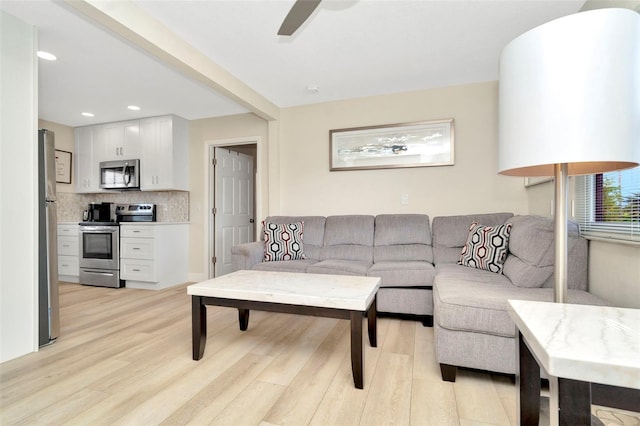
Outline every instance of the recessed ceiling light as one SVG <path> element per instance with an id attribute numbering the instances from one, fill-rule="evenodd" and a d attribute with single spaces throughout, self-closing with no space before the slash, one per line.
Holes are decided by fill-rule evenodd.
<path id="1" fill-rule="evenodd" d="M 86 117 L 94 117 L 94 114 L 89 112 L 83 112 L 80 114 Z"/>
<path id="2" fill-rule="evenodd" d="M 54 55 L 48 52 L 42 51 L 38 51 L 37 54 L 38 57 L 49 61 L 53 61 L 57 60 L 57 57 Z"/>
<path id="3" fill-rule="evenodd" d="M 134 105 L 130 105 L 127 107 L 129 110 L 138 111 L 140 110 L 140 107 Z"/>

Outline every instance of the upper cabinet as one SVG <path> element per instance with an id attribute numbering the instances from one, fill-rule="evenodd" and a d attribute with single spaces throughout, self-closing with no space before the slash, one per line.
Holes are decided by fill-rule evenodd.
<path id="1" fill-rule="evenodd" d="M 85 127 L 79 127 L 75 129 L 75 153 L 76 157 L 74 162 L 75 168 L 75 184 L 76 192 L 81 193 L 92 193 L 100 191 L 99 182 L 99 172 L 98 161 L 94 159 L 94 145 L 98 144 L 98 133 L 95 128 L 97 126 L 87 126 Z"/>
<path id="2" fill-rule="evenodd" d="M 99 186 L 99 163 L 104 161 L 140 159 L 140 168 L 141 190 L 153 191 L 168 190 L 188 190 L 188 121 L 179 117 L 171 115 L 75 128 L 76 150 L 76 191 L 80 193 L 94 193 L 103 191 Z"/>
<path id="3" fill-rule="evenodd" d="M 188 124 L 186 120 L 176 116 L 162 116 L 140 120 L 140 140 L 142 149 L 141 164 L 141 190 L 188 190 Z"/>
<path id="4" fill-rule="evenodd" d="M 139 132 L 139 120 L 111 123 L 98 126 L 101 134 L 100 137 L 102 141 L 99 145 L 97 162 L 105 161 L 136 159 L 140 158 L 141 152 Z"/>

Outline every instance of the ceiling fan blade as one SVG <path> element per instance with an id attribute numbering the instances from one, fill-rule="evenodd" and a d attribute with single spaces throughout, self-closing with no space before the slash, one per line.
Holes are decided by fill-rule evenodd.
<path id="1" fill-rule="evenodd" d="M 318 6 L 321 0 L 296 0 L 296 1 L 285 18 L 277 34 L 279 35 L 290 36 L 302 25 Z"/>

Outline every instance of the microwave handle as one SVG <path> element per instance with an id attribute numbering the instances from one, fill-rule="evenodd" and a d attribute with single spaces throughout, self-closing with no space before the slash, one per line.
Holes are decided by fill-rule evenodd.
<path id="1" fill-rule="evenodd" d="M 125 186 L 129 186 L 129 185 L 131 181 L 131 174 L 129 171 L 129 169 L 128 162 L 125 162 L 123 168 L 122 173 L 123 171 L 123 175 Z"/>

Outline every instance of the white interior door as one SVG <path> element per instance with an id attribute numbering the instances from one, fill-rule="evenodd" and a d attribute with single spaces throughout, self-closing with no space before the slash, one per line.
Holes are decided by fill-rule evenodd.
<path id="1" fill-rule="evenodd" d="M 216 147 L 214 151 L 214 160 L 215 197 L 214 220 L 215 258 L 214 267 L 216 277 L 232 272 L 231 249 L 234 245 L 250 242 L 254 233 L 254 176 L 253 157 L 226 149 Z"/>

